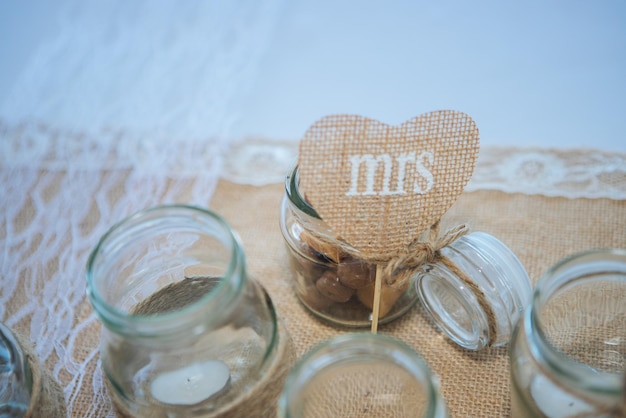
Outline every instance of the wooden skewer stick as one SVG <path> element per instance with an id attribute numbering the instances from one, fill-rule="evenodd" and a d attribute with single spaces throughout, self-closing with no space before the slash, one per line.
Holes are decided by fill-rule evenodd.
<path id="1" fill-rule="evenodd" d="M 383 273 L 383 268 L 381 264 L 378 264 L 376 268 L 376 272 L 374 288 L 373 308 L 372 317 L 371 332 L 375 334 L 377 333 L 379 316 L 380 305 L 381 295 L 382 279 Z"/>

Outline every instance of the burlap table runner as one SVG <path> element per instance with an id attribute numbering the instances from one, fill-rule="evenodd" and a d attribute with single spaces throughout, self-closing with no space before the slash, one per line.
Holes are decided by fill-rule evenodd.
<path id="1" fill-rule="evenodd" d="M 468 222 L 473 230 L 491 233 L 508 245 L 518 256 L 535 282 L 548 267 L 566 255 L 589 248 L 610 246 L 626 248 L 626 202 L 606 199 L 581 199 L 553 198 L 486 191 L 463 193 L 444 219 L 444 225 Z M 251 274 L 265 286 L 292 336 L 297 355 L 301 355 L 314 344 L 346 331 L 326 324 L 313 317 L 299 304 L 291 287 L 292 278 L 288 266 L 286 249 L 278 225 L 279 208 L 283 192 L 283 184 L 258 187 L 240 185 L 221 180 L 211 200 L 207 199 L 208 206 L 222 215 L 241 236 Z M 380 327 L 379 332 L 387 333 L 408 343 L 421 354 L 441 381 L 441 391 L 452 417 L 497 417 L 509 415 L 510 401 L 507 348 L 491 349 L 475 353 L 463 350 L 447 340 L 429 321 L 418 305 L 397 321 Z M 94 406 L 109 401 L 94 394 L 93 380 L 103 378 L 94 358 L 88 363 L 89 370 L 86 378 L 79 382 L 72 382 L 72 376 L 61 372 L 58 378 L 72 404 L 72 417 L 93 416 Z M 81 327 L 76 356 L 87 356 L 99 343 L 99 325 Z M 31 297 L 28 289 L 20 288 L 4 307 L 8 315 L 14 314 Z M 85 297 L 71 326 L 77 327 L 93 313 Z M 102 215 L 92 206 L 80 227 L 89 231 Z M 30 224 L 34 212 L 28 202 L 15 227 Z M 16 327 L 23 335 L 29 335 L 30 317 L 19 322 Z M 59 359 L 53 354 L 43 364 L 50 370 L 54 369 Z M 119 196 L 134 192 L 124 189 L 124 181 L 111 194 Z M 184 201 L 187 191 L 179 189 L 177 196 Z M 39 282 L 43 288 L 46 279 L 45 274 Z M 48 268 L 52 271 L 58 267 L 53 263 Z M 76 277 L 68 279 L 84 280 L 84 277 Z"/>
<path id="2" fill-rule="evenodd" d="M 443 220 L 452 224 L 468 222 L 472 230 L 488 232 L 499 238 L 513 250 L 527 269 L 534 284 L 549 266 L 571 253 L 595 247 L 626 247 L 626 202 L 604 199 L 581 199 L 553 198 L 487 191 L 463 193 Z M 318 342 L 346 331 L 321 322 L 308 313 L 299 303 L 291 288 L 291 279 L 285 247 L 278 225 L 278 215 L 283 186 L 275 185 L 260 187 L 238 185 L 221 181 L 209 206 L 224 216 L 240 234 L 247 256 L 250 273 L 266 286 L 280 314 L 284 317 L 299 355 Z M 428 363 L 433 372 L 440 377 L 442 394 L 448 406 L 452 417 L 497 417 L 510 415 L 510 389 L 507 347 L 472 352 L 460 348 L 445 338 L 427 318 L 418 305 L 402 318 L 380 328 L 379 332 L 389 334 L 404 341 L 416 349 Z"/>

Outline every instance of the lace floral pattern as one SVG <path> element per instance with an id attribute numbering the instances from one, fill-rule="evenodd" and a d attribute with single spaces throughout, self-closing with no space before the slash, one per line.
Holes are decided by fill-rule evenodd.
<path id="1" fill-rule="evenodd" d="M 242 184 L 261 185 L 282 182 L 287 171 L 297 159 L 298 141 L 282 141 L 256 137 L 232 141 L 190 140 L 177 142 L 151 135 L 141 135 L 107 129 L 94 133 L 63 131 L 41 124 L 27 123 L 13 125 L 0 120 L 0 163 L 7 166 L 36 167 L 52 171 L 65 170 L 69 167 L 90 171 L 129 169 L 142 173 L 150 173 L 175 179 L 207 176 L 211 178 L 221 177 L 233 182 Z M 465 190 L 497 190 L 507 193 L 533 194 L 556 197 L 626 199 L 626 154 L 609 153 L 595 150 L 558 150 L 486 147 L 481 149 L 473 176 Z"/>
<path id="2" fill-rule="evenodd" d="M 497 190 L 508 193 L 538 194 L 552 197 L 583 198 L 606 198 L 620 200 L 626 199 L 626 156 L 590 150 L 569 150 L 565 151 L 553 150 L 496 148 L 484 148 L 480 153 L 474 175 L 466 190 Z"/>
<path id="3" fill-rule="evenodd" d="M 481 149 L 473 176 L 466 188 L 467 191 L 484 190 L 497 190 L 507 193 L 521 193 L 531 195 L 574 198 L 606 198 L 619 200 L 626 199 L 626 155 L 587 150 L 554 150 L 503 148 L 488 147 Z M 237 183 L 263 184 L 283 181 L 285 170 L 297 160 L 297 142 L 278 142 L 265 139 L 252 139 L 233 146 L 227 156 L 222 176 Z"/>

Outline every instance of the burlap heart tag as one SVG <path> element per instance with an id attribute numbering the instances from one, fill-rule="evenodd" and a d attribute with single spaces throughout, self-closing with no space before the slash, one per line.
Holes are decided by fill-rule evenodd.
<path id="1" fill-rule="evenodd" d="M 457 111 L 443 110 L 421 115 L 395 127 L 357 115 L 335 115 L 322 118 L 309 128 L 300 144 L 299 157 L 300 188 L 323 220 L 332 228 L 336 235 L 359 250 L 361 257 L 378 262 L 389 260 L 398 256 L 424 231 L 439 220 L 457 199 L 472 175 L 479 148 L 479 136 L 476 124 L 468 115 Z"/>

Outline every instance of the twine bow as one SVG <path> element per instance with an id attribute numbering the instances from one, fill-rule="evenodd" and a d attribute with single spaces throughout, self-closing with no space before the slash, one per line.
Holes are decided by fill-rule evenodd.
<path id="1" fill-rule="evenodd" d="M 414 240 L 408 247 L 406 252 L 398 257 L 388 262 L 384 270 L 385 276 L 389 280 L 387 284 L 393 285 L 393 279 L 398 271 L 406 269 L 414 269 L 426 264 L 435 262 L 442 257 L 440 253 L 441 249 L 447 246 L 469 232 L 469 228 L 466 224 L 462 224 L 450 229 L 443 235 L 439 235 L 439 222 L 436 222 L 430 229 L 428 238 L 424 241 Z"/>

